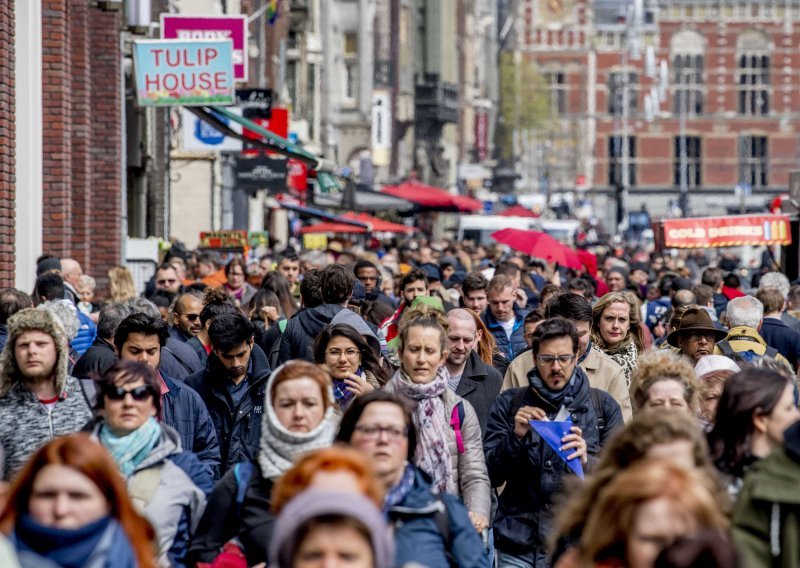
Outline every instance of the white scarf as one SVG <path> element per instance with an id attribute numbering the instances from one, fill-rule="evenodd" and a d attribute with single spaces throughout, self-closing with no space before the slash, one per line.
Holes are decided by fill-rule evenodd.
<path id="1" fill-rule="evenodd" d="M 265 401 L 260 442 L 260 449 L 257 460 L 265 479 L 275 480 L 293 466 L 296 459 L 302 455 L 315 450 L 331 446 L 337 432 L 339 419 L 332 404 L 327 409 L 320 424 L 309 432 L 301 433 L 290 431 L 281 424 L 275 413 L 271 397 L 272 383 L 278 372 L 284 366 L 280 366 L 271 375 L 266 386 Z M 334 401 L 331 385 L 329 385 L 328 401 Z"/>

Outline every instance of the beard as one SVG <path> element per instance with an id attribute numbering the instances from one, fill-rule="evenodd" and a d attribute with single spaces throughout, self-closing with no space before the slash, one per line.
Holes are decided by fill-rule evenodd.
<path id="1" fill-rule="evenodd" d="M 39 367 L 25 369 L 20 365 L 18 364 L 19 369 L 21 374 L 25 379 L 30 380 L 38 380 L 48 378 L 52 375 L 54 370 L 55 366 L 48 368 L 44 366 L 37 366 Z"/>

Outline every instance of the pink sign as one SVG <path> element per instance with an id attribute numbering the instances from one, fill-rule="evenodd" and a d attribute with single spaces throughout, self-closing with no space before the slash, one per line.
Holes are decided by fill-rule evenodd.
<path id="1" fill-rule="evenodd" d="M 169 14 L 161 13 L 161 39 L 178 39 L 182 40 L 197 39 L 231 39 L 233 44 L 234 79 L 238 81 L 246 81 L 248 77 L 246 50 L 247 42 L 247 17 L 243 15 L 239 16 L 196 16 Z"/>

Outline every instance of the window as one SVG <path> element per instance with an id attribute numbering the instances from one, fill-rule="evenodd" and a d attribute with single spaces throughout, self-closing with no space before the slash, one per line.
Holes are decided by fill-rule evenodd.
<path id="1" fill-rule="evenodd" d="M 545 74 L 545 79 L 549 87 L 551 112 L 555 114 L 564 114 L 566 111 L 566 96 L 564 81 L 565 77 L 563 72 L 549 72 Z"/>
<path id="2" fill-rule="evenodd" d="M 696 32 L 689 30 L 685 30 L 674 35 L 671 40 L 671 55 L 673 75 L 673 111 L 677 116 L 682 113 L 693 114 L 702 114 L 703 110 L 704 96 L 703 86 L 704 82 L 704 58 L 705 46 L 703 38 Z"/>
<path id="3" fill-rule="evenodd" d="M 683 177 L 685 174 L 685 179 L 686 187 L 693 188 L 701 187 L 701 179 L 702 165 L 701 138 L 697 136 L 685 136 L 687 137 L 676 136 L 674 139 L 674 184 L 679 187 L 683 187 Z M 684 153 L 683 143 L 685 140 L 685 159 L 681 159 Z"/>
<path id="4" fill-rule="evenodd" d="M 622 173 L 623 171 L 624 137 L 620 136 L 611 136 L 609 139 L 609 157 L 608 182 L 610 186 L 619 187 L 623 185 Z M 628 143 L 627 153 L 628 157 L 628 186 L 636 186 L 636 166 L 635 162 L 636 152 L 636 138 L 632 136 L 627 137 Z"/>
<path id="5" fill-rule="evenodd" d="M 768 153 L 767 138 L 764 136 L 740 136 L 739 141 L 739 177 L 740 183 L 747 184 L 753 188 L 768 187 Z"/>
<path id="6" fill-rule="evenodd" d="M 738 113 L 745 115 L 764 115 L 769 113 L 769 86 L 770 50 L 768 38 L 761 32 L 753 30 L 748 30 L 739 35 L 737 39 Z"/>
<path id="7" fill-rule="evenodd" d="M 637 109 L 637 73 L 613 72 L 609 74 L 609 113 L 616 116 L 622 116 L 624 113 L 626 94 L 628 103 L 628 115 L 635 113 Z"/>
<path id="8" fill-rule="evenodd" d="M 344 97 L 346 101 L 353 102 L 357 100 L 358 94 L 358 38 L 356 33 L 344 33 L 344 40 L 343 60 L 345 73 L 344 74 Z"/>

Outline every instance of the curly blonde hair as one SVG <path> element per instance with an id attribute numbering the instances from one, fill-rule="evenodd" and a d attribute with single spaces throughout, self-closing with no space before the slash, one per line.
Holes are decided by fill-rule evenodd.
<path id="1" fill-rule="evenodd" d="M 674 380 L 682 384 L 684 388 L 684 397 L 690 409 L 695 410 L 698 387 L 694 368 L 687 358 L 674 354 L 671 350 L 664 349 L 645 353 L 638 358 L 638 364 L 632 375 L 632 380 L 630 389 L 631 399 L 636 410 L 643 408 L 649 397 L 649 390 L 656 383 L 663 380 Z"/>
<path id="2" fill-rule="evenodd" d="M 594 507 L 590 510 L 578 547 L 581 565 L 594 566 L 597 562 L 617 560 L 627 565 L 627 543 L 633 529 L 637 510 L 649 501 L 661 498 L 667 499 L 674 508 L 687 518 L 692 519 L 698 527 L 725 531 L 729 523 L 723 512 L 719 510 L 714 482 L 701 470 L 690 470 L 664 460 L 645 460 L 621 472 L 600 491 Z"/>
<path id="3" fill-rule="evenodd" d="M 648 458 L 648 452 L 653 446 L 673 443 L 677 441 L 687 441 L 691 443 L 695 467 L 705 473 L 716 485 L 715 493 L 720 510 L 727 511 L 731 508 L 726 488 L 719 479 L 711 460 L 705 435 L 694 417 L 684 413 L 665 410 L 655 410 L 637 415 L 625 428 L 616 433 L 602 451 L 592 474 L 585 481 L 571 480 L 564 491 L 552 539 L 551 546 L 556 550 L 562 543 L 579 541 L 585 523 L 601 492 L 620 472 Z"/>
<path id="4" fill-rule="evenodd" d="M 629 330 L 622 342 L 626 344 L 630 341 L 634 342 L 639 353 L 644 350 L 644 337 L 639 315 L 639 306 L 626 293 L 620 292 L 609 292 L 600 298 L 596 304 L 592 307 L 592 329 L 591 333 L 592 341 L 602 350 L 606 349 L 608 346 L 600 333 L 600 320 L 605 309 L 615 303 L 621 303 L 629 306 Z"/>

